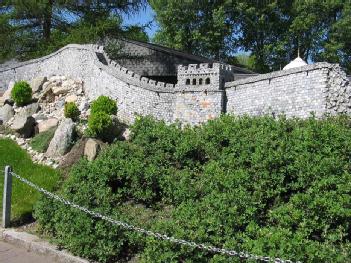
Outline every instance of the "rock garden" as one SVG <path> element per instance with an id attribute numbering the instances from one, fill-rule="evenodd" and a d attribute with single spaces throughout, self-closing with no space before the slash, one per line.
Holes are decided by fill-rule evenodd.
<path id="1" fill-rule="evenodd" d="M 23 81 L 11 82 L 7 90 L 0 99 L 0 136 L 13 139 L 30 154 L 34 162 L 52 166 L 53 168 L 69 166 L 84 155 L 89 160 L 93 160 L 106 142 L 112 142 L 122 131 L 121 126 L 116 117 L 117 109 L 116 102 L 106 96 L 101 96 L 94 101 L 90 101 L 85 95 L 83 81 L 79 79 L 74 79 L 63 76 L 52 76 L 50 77 L 39 77 L 27 82 Z"/>

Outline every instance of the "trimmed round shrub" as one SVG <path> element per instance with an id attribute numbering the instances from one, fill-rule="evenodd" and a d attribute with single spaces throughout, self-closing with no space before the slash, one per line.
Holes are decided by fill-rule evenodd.
<path id="1" fill-rule="evenodd" d="M 95 113 L 90 115 L 88 119 L 88 135 L 94 137 L 98 137 L 102 139 L 104 139 L 108 134 L 112 127 L 113 123 L 112 119 L 110 115 L 104 112 L 97 112 Z"/>
<path id="2" fill-rule="evenodd" d="M 27 82 L 23 81 L 18 81 L 20 82 L 16 82 L 11 92 L 11 97 L 14 102 L 19 106 L 24 106 L 30 103 L 32 99 L 32 90 L 30 86 Z"/>
<path id="3" fill-rule="evenodd" d="M 99 96 L 96 100 L 92 102 L 91 107 L 91 114 L 94 114 L 98 112 L 103 112 L 109 115 L 115 115 L 117 112 L 117 108 L 116 101 L 112 99 L 107 96 Z"/>
<path id="4" fill-rule="evenodd" d="M 80 112 L 77 106 L 74 102 L 69 102 L 65 104 L 64 109 L 64 115 L 66 118 L 70 118 L 74 121 L 77 121 L 79 119 L 80 113 Z"/>

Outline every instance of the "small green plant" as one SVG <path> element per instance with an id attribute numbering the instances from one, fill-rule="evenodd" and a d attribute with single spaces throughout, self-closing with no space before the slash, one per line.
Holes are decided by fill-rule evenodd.
<path id="1" fill-rule="evenodd" d="M 94 114 L 98 112 L 103 112 L 109 115 L 115 115 L 117 112 L 117 108 L 116 101 L 112 99 L 107 96 L 99 96 L 96 100 L 92 102 L 91 107 L 91 114 Z"/>
<path id="2" fill-rule="evenodd" d="M 70 118 L 74 121 L 77 121 L 79 118 L 80 112 L 77 106 L 74 102 L 69 102 L 65 104 L 64 109 L 64 115 L 66 118 Z"/>
<path id="3" fill-rule="evenodd" d="M 88 121 L 88 135 L 90 136 L 102 138 L 106 137 L 106 136 L 111 128 L 113 123 L 112 119 L 110 115 L 104 112 L 97 112 L 95 113 L 90 115 Z"/>
<path id="4" fill-rule="evenodd" d="M 20 82 L 16 82 L 11 92 L 11 97 L 15 103 L 19 106 L 25 106 L 25 105 L 30 103 L 32 99 L 32 90 L 30 86 L 27 82 L 23 81 L 18 81 Z"/>
<path id="5" fill-rule="evenodd" d="M 56 128 L 52 128 L 44 132 L 37 134 L 30 142 L 31 147 L 36 151 L 41 152 L 45 152 L 47 149 L 50 143 L 50 142 L 54 135 Z"/>

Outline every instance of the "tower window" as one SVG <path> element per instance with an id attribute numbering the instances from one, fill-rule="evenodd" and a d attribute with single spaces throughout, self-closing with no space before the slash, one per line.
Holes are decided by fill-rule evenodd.
<path id="1" fill-rule="evenodd" d="M 190 85 L 190 79 L 186 79 L 186 85 Z"/>
<path id="2" fill-rule="evenodd" d="M 196 79 L 193 79 L 192 82 L 193 85 L 196 85 Z"/>
<path id="3" fill-rule="evenodd" d="M 203 83 L 203 79 L 201 77 L 199 80 L 199 85 L 202 85 Z"/>
<path id="4" fill-rule="evenodd" d="M 206 78 L 206 82 L 204 83 L 209 84 L 210 84 L 210 78 Z"/>

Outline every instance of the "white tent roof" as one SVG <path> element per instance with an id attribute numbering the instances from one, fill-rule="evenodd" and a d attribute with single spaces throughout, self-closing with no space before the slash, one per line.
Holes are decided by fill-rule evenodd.
<path id="1" fill-rule="evenodd" d="M 283 68 L 283 70 L 287 70 L 293 68 L 301 67 L 307 65 L 307 64 L 304 60 L 299 57 L 296 58 L 296 59 L 292 61 Z"/>

